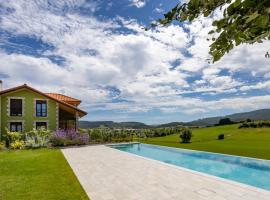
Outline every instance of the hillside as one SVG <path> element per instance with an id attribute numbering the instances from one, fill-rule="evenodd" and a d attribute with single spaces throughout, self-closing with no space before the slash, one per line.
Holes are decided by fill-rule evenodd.
<path id="1" fill-rule="evenodd" d="M 249 111 L 251 112 L 236 113 L 231 115 L 215 117 L 199 119 L 188 123 L 189 125 L 202 126 L 210 126 L 218 123 L 220 119 L 225 118 L 229 118 L 233 121 L 240 121 L 248 119 L 255 120 L 270 120 L 270 109 L 260 109 L 262 110 Z"/>
<path id="2" fill-rule="evenodd" d="M 80 121 L 79 123 L 79 127 L 82 128 L 97 128 L 102 126 L 110 128 L 121 129 L 121 128 L 132 129 L 136 129 L 149 128 L 152 126 L 149 126 L 143 123 L 137 122 L 122 122 L 104 121 Z"/>
<path id="3" fill-rule="evenodd" d="M 181 122 L 172 122 L 170 123 L 162 124 L 154 126 L 154 127 L 159 128 L 174 127 L 187 125 L 187 123 Z"/>
<path id="4" fill-rule="evenodd" d="M 107 127 L 110 128 L 128 128 L 132 129 L 151 128 L 156 128 L 173 127 L 186 125 L 193 126 L 210 126 L 214 125 L 218 123 L 220 119 L 225 118 L 229 118 L 233 121 L 240 121 L 248 119 L 255 120 L 270 120 L 270 109 L 260 109 L 262 110 L 258 110 L 247 112 L 231 114 L 232 115 L 213 117 L 200 119 L 189 122 L 173 122 L 164 124 L 156 125 L 147 125 L 143 123 L 139 122 L 124 122 L 102 121 L 80 121 L 79 125 L 81 129 L 82 128 L 97 128 L 101 126 Z"/>
<path id="5" fill-rule="evenodd" d="M 270 128 L 260 128 L 238 129 L 238 124 L 233 125 L 219 126 L 193 129 L 193 136 L 190 143 L 180 143 L 180 139 L 178 134 L 170 135 L 162 137 L 149 138 L 145 139 L 139 139 L 140 142 L 151 144 L 182 148 L 212 152 L 221 153 L 259 158 L 266 159 L 270 159 Z M 225 140 L 217 140 L 218 136 L 222 132 L 225 136 Z"/>

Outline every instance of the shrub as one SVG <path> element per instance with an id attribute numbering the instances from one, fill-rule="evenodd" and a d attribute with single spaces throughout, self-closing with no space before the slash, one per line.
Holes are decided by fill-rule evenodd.
<path id="1" fill-rule="evenodd" d="M 249 128 L 249 124 L 245 122 L 241 124 L 241 126 L 240 124 L 238 128 L 240 129 L 243 128 Z"/>
<path id="2" fill-rule="evenodd" d="M 7 134 L 11 142 L 18 140 L 21 138 L 21 133 L 17 132 L 12 132 L 8 131 Z"/>
<path id="3" fill-rule="evenodd" d="M 69 130 L 59 130 L 55 131 L 53 135 L 50 138 L 50 142 L 51 142 L 53 146 L 60 146 L 77 145 L 83 145 L 88 144 L 89 140 L 89 136 L 88 133 L 78 133 L 75 129 L 71 129 Z"/>
<path id="4" fill-rule="evenodd" d="M 238 126 L 240 127 L 237 128 L 241 129 L 239 128 L 257 128 L 270 127 L 270 122 L 268 121 L 259 121 L 255 122 L 253 121 L 251 122 L 245 122 Z"/>
<path id="5" fill-rule="evenodd" d="M 223 134 L 219 134 L 218 136 L 218 140 L 222 140 L 225 139 L 225 135 Z"/>
<path id="6" fill-rule="evenodd" d="M 78 139 L 78 145 L 85 145 L 89 143 L 89 135 L 86 133 L 80 133 Z"/>
<path id="7" fill-rule="evenodd" d="M 218 125 L 225 125 L 234 124 L 233 120 L 232 122 L 230 118 L 222 118 L 224 119 L 220 119 Z"/>
<path id="8" fill-rule="evenodd" d="M 50 141 L 53 146 L 65 146 L 66 140 L 65 138 L 54 135 L 50 137 Z"/>
<path id="9" fill-rule="evenodd" d="M 43 147 L 47 146 L 49 141 L 49 137 L 51 134 L 51 132 L 50 131 L 45 129 L 46 128 L 42 128 L 38 130 L 34 129 L 31 131 L 27 133 L 25 133 L 25 146 L 29 148 L 36 148 Z"/>
<path id="10" fill-rule="evenodd" d="M 89 130 L 89 133 L 90 141 L 100 141 L 102 137 L 101 136 L 100 130 L 96 129 L 91 129 L 93 130 Z"/>
<path id="11" fill-rule="evenodd" d="M 43 128 L 42 128 L 38 130 L 34 129 L 32 131 L 25 133 L 16 132 L 12 132 L 7 130 L 7 132 L 3 137 L 4 140 L 7 148 L 17 149 L 21 149 L 24 147 L 31 148 L 35 148 L 47 146 L 49 138 L 50 133 L 51 135 L 50 131 L 46 130 Z"/>
<path id="12" fill-rule="evenodd" d="M 16 140 L 10 144 L 10 147 L 13 149 L 23 149 L 24 147 L 24 141 L 20 140 Z"/>
<path id="13" fill-rule="evenodd" d="M 257 123 L 253 122 L 251 122 L 250 125 L 251 128 L 257 128 L 258 127 Z"/>
<path id="14" fill-rule="evenodd" d="M 13 132 L 9 131 L 6 129 L 7 133 L 3 135 L 3 140 L 5 141 L 7 149 L 8 148 L 9 148 L 11 144 L 12 143 L 16 141 L 17 140 L 21 140 L 21 133 L 17 132 Z"/>
<path id="15" fill-rule="evenodd" d="M 191 139 L 192 135 L 192 133 L 191 129 L 186 128 L 182 130 L 179 137 L 181 138 L 183 144 L 184 143 L 189 143 Z"/>
<path id="16" fill-rule="evenodd" d="M 66 143 L 67 139 L 66 132 L 64 130 L 58 129 L 60 130 L 55 131 L 51 137 L 50 138 L 50 142 L 51 142 L 53 146 L 64 146 Z"/>
<path id="17" fill-rule="evenodd" d="M 5 143 L 4 142 L 0 142 L 0 151 L 5 149 Z"/>

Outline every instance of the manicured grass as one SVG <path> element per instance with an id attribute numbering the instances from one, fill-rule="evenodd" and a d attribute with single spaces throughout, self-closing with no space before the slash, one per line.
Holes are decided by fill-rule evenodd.
<path id="1" fill-rule="evenodd" d="M 182 148 L 198 150 L 229 154 L 266 159 L 270 159 L 270 128 L 258 128 L 242 129 L 238 129 L 238 125 L 229 125 L 225 126 L 220 126 L 207 128 L 203 128 L 193 129 L 193 135 L 191 143 L 187 144 L 180 143 L 179 135 L 173 135 L 162 137 L 144 139 L 139 141 L 146 143 L 166 146 Z M 217 140 L 217 138 L 220 133 L 225 133 L 225 140 Z"/>
<path id="2" fill-rule="evenodd" d="M 74 174 L 65 159 L 60 150 L 54 149 L 41 149 L 37 150 L 32 150 L 12 151 L 0 152 L 0 199 L 3 200 L 87 200 L 88 198 Z"/>

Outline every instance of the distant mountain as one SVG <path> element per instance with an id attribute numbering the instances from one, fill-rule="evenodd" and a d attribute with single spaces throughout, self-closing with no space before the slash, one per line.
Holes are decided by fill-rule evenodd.
<path id="1" fill-rule="evenodd" d="M 200 119 L 189 122 L 173 122 L 164 124 L 156 125 L 147 125 L 143 123 L 139 122 L 124 122 L 102 121 L 80 121 L 79 123 L 79 127 L 82 128 L 97 128 L 102 126 L 110 128 L 128 128 L 133 129 L 152 128 L 156 127 L 161 128 L 167 127 L 186 126 L 210 126 L 214 125 L 218 123 L 220 119 L 225 118 L 229 118 L 233 121 L 240 121 L 248 119 L 255 120 L 270 120 L 270 109 L 260 109 L 262 110 L 257 110 L 249 112 L 238 113 L 224 116 L 213 117 Z"/>
<path id="2" fill-rule="evenodd" d="M 209 126 L 214 125 L 218 123 L 220 119 L 225 118 L 229 118 L 233 121 L 240 121 L 248 119 L 255 120 L 270 120 L 270 109 L 260 109 L 262 110 L 257 110 L 248 112 L 238 113 L 225 116 L 206 118 L 200 119 L 186 123 L 190 125 L 203 126 Z"/>
<path id="3" fill-rule="evenodd" d="M 153 124 L 153 126 L 158 128 L 162 128 L 171 127 L 184 126 L 188 124 L 184 122 L 172 122 L 170 123 L 162 124 L 154 126 Z"/>
<path id="4" fill-rule="evenodd" d="M 97 128 L 103 126 L 107 127 L 111 127 L 115 124 L 114 123 L 113 121 L 79 121 L 79 127 L 82 128 Z"/>
<path id="5" fill-rule="evenodd" d="M 101 127 L 116 128 L 120 128 L 118 129 L 124 128 L 129 129 L 127 128 L 134 129 L 139 129 L 146 128 L 150 128 L 150 126 L 146 125 L 146 124 L 138 122 L 122 122 L 104 121 L 80 121 L 79 123 L 79 127 L 82 128 L 96 128 Z"/>

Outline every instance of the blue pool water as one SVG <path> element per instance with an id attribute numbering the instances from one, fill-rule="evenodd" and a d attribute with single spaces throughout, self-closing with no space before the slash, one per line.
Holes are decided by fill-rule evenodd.
<path id="1" fill-rule="evenodd" d="M 119 145 L 111 145 L 109 146 L 120 150 L 160 161 L 174 165 L 179 166 L 201 172 L 216 176 L 250 185 L 268 190 L 270 190 L 270 161 L 266 160 L 260 160 L 242 157 L 225 155 L 223 154 L 217 154 L 205 152 L 188 150 L 175 148 L 165 147 L 155 145 L 141 144 L 121 144 Z"/>

